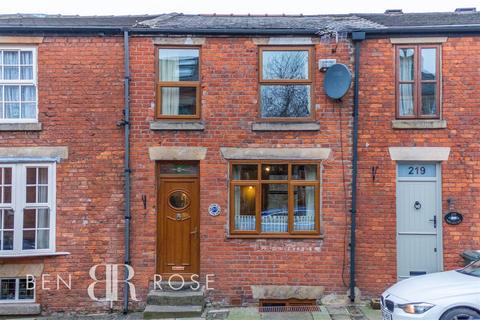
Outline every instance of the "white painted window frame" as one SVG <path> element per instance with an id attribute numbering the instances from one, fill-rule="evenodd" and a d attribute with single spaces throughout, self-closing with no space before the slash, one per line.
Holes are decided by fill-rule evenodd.
<path id="1" fill-rule="evenodd" d="M 36 114 L 34 119 L 10 119 L 0 118 L 0 123 L 38 123 L 38 115 L 39 111 L 38 104 L 38 61 L 37 59 L 38 55 L 38 51 L 36 46 L 26 45 L 0 45 L 0 50 L 14 50 L 33 51 L 33 80 L 10 80 L 0 79 L 0 85 L 35 85 Z M 2 93 L 5 95 L 5 92 Z"/>
<path id="2" fill-rule="evenodd" d="M 35 302 L 36 292 L 36 286 L 34 283 L 33 288 L 33 299 L 19 299 L 19 291 L 20 287 L 19 284 L 21 279 L 25 279 L 23 277 L 3 277 L 5 278 L 0 278 L 0 280 L 10 280 L 14 279 L 16 280 L 15 287 L 15 299 L 3 299 L 5 300 L 0 299 L 0 304 L 9 303 L 31 303 Z"/>
<path id="3" fill-rule="evenodd" d="M 14 233 L 13 250 L 0 250 L 0 257 L 5 256 L 9 257 L 16 256 L 35 255 L 50 254 L 55 253 L 56 215 L 56 162 L 32 163 L 0 164 L 0 167 L 12 167 L 12 202 L 11 206 L 14 211 Z M 50 210 L 49 249 L 23 249 L 23 208 L 29 208 L 48 207 Z M 29 167 L 48 167 L 48 188 L 47 203 L 26 204 L 26 169 Z M 0 205 L 3 208 L 9 208 L 11 205 Z"/>

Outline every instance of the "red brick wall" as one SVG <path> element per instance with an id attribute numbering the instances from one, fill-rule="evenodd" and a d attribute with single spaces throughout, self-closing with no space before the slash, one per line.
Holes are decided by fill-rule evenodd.
<path id="1" fill-rule="evenodd" d="M 388 39 L 365 41 L 362 45 L 360 89 L 359 172 L 358 235 L 357 236 L 358 256 L 358 285 L 366 293 L 377 294 L 396 281 L 396 199 L 395 195 L 396 183 L 396 163 L 389 158 L 388 146 L 422 147 L 433 146 L 451 147 L 450 159 L 442 164 L 442 199 L 443 213 L 447 212 L 447 198 L 453 198 L 456 202 L 455 209 L 464 214 L 464 222 L 457 226 L 443 225 L 444 267 L 446 271 L 461 266 L 461 259 L 458 254 L 467 249 L 480 249 L 480 239 L 478 223 L 480 222 L 480 206 L 479 197 L 480 177 L 474 173 L 480 166 L 480 144 L 476 143 L 480 125 L 480 111 L 477 98 L 480 87 L 477 67 L 480 58 L 478 37 L 465 37 L 461 38 L 450 38 L 442 45 L 443 101 L 443 117 L 448 123 L 448 129 L 426 130 L 393 130 L 391 122 L 395 117 L 395 89 L 394 48 Z M 378 166 L 376 180 L 372 181 L 371 166 Z"/>
<path id="2" fill-rule="evenodd" d="M 109 310 L 106 303 L 95 303 L 88 298 L 87 287 L 91 281 L 88 275 L 89 268 L 98 263 L 123 263 L 123 130 L 116 127 L 116 121 L 122 118 L 123 100 L 123 39 L 110 37 L 46 37 L 43 43 L 38 45 L 38 70 L 39 120 L 43 126 L 42 132 L 0 132 L 0 147 L 31 146 L 69 146 L 69 159 L 57 164 L 56 250 L 63 252 L 71 252 L 69 256 L 20 259 L 0 259 L 0 263 L 44 263 L 44 273 L 49 274 L 47 287 L 51 288 L 48 292 L 37 285 L 37 300 L 47 312 L 96 312 Z M 60 291 L 55 291 L 57 274 L 68 280 L 68 273 L 72 273 L 72 291 L 61 287 Z M 104 297 L 104 292 L 99 292 L 100 297 Z"/>
<path id="3" fill-rule="evenodd" d="M 146 295 L 148 281 L 152 279 L 155 272 L 156 224 L 155 163 L 149 159 L 148 148 L 155 146 L 202 146 L 208 148 L 206 159 L 200 162 L 201 278 L 208 274 L 216 274 L 213 297 L 216 302 L 236 304 L 251 301 L 250 284 L 324 285 L 328 291 L 345 291 L 341 278 L 345 226 L 347 222 L 350 192 L 345 196 L 342 184 L 342 173 L 340 143 L 340 112 L 342 120 L 347 186 L 350 182 L 351 126 L 351 97 L 347 97 L 342 104 L 330 102 L 323 93 L 323 76 L 315 66 L 315 103 L 320 105 L 315 115 L 321 126 L 320 132 L 251 132 L 251 125 L 257 115 L 258 66 L 257 45 L 249 38 L 208 38 L 201 49 L 202 119 L 205 123 L 205 132 L 191 132 L 151 131 L 148 123 L 154 119 L 155 83 L 155 51 L 152 38 L 131 38 L 131 64 L 132 80 L 131 84 L 132 132 L 132 202 L 132 264 L 136 271 L 135 284 L 143 299 Z M 324 197 L 323 220 L 325 240 L 281 240 L 227 239 L 228 215 L 227 173 L 228 163 L 220 154 L 220 147 L 324 147 L 332 149 L 331 157 L 324 162 L 323 192 Z M 335 58 L 340 62 L 350 64 L 350 46 L 342 42 L 334 55 L 330 46 L 316 45 L 315 65 L 319 58 Z M 221 216 L 212 217 L 207 214 L 208 205 L 215 202 L 223 208 Z M 148 209 L 143 209 L 142 194 L 147 195 Z"/>

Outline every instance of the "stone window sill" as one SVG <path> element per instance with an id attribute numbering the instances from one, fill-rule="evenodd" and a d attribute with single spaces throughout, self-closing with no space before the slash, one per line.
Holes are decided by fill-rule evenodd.
<path id="1" fill-rule="evenodd" d="M 151 121 L 150 124 L 150 129 L 154 131 L 203 131 L 205 128 L 204 123 L 200 121 Z"/>
<path id="2" fill-rule="evenodd" d="M 392 128 L 395 129 L 443 129 L 447 128 L 447 124 L 446 120 L 439 119 L 427 120 L 423 120 L 419 119 L 411 120 L 410 119 L 402 120 L 396 119 L 398 120 L 392 120 Z"/>
<path id="3" fill-rule="evenodd" d="M 35 252 L 31 253 L 18 253 L 6 254 L 2 253 L 0 254 L 0 258 L 9 258 L 13 259 L 17 258 L 34 257 L 42 257 L 57 256 L 61 256 L 70 255 L 70 253 L 68 252 Z"/>
<path id="4" fill-rule="evenodd" d="M 41 131 L 42 129 L 42 124 L 40 123 L 0 123 L 0 131 Z"/>
<path id="5" fill-rule="evenodd" d="M 319 122 L 254 122 L 252 125 L 252 131 L 320 131 L 320 126 Z"/>
<path id="6" fill-rule="evenodd" d="M 19 302 L 17 303 L 1 303 L 0 306 L 0 316 L 29 315 L 35 315 L 40 314 L 41 310 L 40 304 L 34 303 L 23 303 Z"/>

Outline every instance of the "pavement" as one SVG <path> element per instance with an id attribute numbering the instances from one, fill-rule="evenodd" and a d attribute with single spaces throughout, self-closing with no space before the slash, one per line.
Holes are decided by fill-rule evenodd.
<path id="1" fill-rule="evenodd" d="M 260 313 L 257 308 L 253 307 L 249 308 L 231 308 L 227 320 L 380 320 L 381 316 L 380 311 L 371 309 L 370 307 L 361 305 L 362 306 L 333 307 L 327 306 L 320 306 L 320 311 L 310 312 L 268 312 Z"/>
<path id="2" fill-rule="evenodd" d="M 299 312 L 259 312 L 258 307 L 247 307 L 229 308 L 228 313 L 227 320 L 381 320 L 381 315 L 379 310 L 373 310 L 368 306 L 358 305 L 344 307 L 334 306 L 320 306 L 319 311 Z M 81 320 L 138 320 L 143 319 L 142 313 L 138 312 L 125 315 L 120 313 L 88 315 L 82 316 L 69 316 L 61 315 L 45 317 L 19 317 L 14 319 L 21 320 L 56 320 L 60 319 Z M 185 320 L 203 320 L 206 318 L 190 318 Z M 225 319 L 224 317 L 214 318 L 209 318 L 207 315 L 207 319 Z M 0 319 L 13 319 L 10 317 L 8 318 L 0 317 Z M 169 320 L 183 320 L 178 318 L 176 319 L 166 319 Z"/>

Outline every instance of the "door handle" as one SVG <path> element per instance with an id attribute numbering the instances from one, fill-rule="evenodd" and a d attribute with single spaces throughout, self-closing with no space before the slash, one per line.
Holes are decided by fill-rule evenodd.
<path id="1" fill-rule="evenodd" d="M 437 228 L 437 216 L 435 215 L 434 214 L 433 219 L 428 220 L 431 222 L 433 222 L 434 226 L 434 228 Z"/>
<path id="2" fill-rule="evenodd" d="M 190 234 L 194 236 L 195 240 L 197 238 L 198 230 L 196 226 L 193 231 L 190 232 Z"/>

